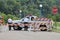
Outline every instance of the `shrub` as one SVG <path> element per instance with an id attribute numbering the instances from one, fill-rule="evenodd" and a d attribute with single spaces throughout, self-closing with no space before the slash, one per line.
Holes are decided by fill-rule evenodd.
<path id="1" fill-rule="evenodd" d="M 10 19 L 15 20 L 21 19 L 15 16 L 10 14 L 6 15 L 6 14 L 0 12 L 0 16 L 3 16 L 4 18 L 3 17 L 4 23 L 7 23 L 8 18 L 12 18 Z"/>

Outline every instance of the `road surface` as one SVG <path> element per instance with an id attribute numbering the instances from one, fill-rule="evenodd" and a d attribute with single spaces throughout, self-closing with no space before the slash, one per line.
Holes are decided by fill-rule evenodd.
<path id="1" fill-rule="evenodd" d="M 6 32 L 0 32 L 0 40 L 60 40 L 60 33 L 50 32 L 34 32 L 22 31 L 10 31 Z"/>

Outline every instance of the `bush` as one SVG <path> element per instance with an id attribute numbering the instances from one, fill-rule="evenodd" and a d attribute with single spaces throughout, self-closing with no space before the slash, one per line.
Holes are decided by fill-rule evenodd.
<path id="1" fill-rule="evenodd" d="M 21 19 L 15 16 L 10 14 L 6 15 L 6 14 L 0 12 L 0 16 L 3 16 L 4 17 L 3 21 L 4 19 L 4 23 L 7 23 L 8 18 L 12 18 L 10 19 L 15 20 Z"/>

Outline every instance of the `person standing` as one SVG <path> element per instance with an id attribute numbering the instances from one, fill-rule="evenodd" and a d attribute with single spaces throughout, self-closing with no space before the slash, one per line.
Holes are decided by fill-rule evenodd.
<path id="1" fill-rule="evenodd" d="M 10 32 L 12 25 L 13 21 L 10 17 L 8 20 L 8 24 L 9 30 Z"/>
<path id="2" fill-rule="evenodd" d="M 29 20 L 27 16 L 25 19 L 24 17 L 24 30 L 27 31 L 28 29 L 29 22 L 28 24 L 28 22 Z"/>

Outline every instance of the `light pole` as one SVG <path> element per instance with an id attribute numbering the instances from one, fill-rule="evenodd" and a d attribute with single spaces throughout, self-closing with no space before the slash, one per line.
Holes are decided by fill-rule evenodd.
<path id="1" fill-rule="evenodd" d="M 20 10 L 20 18 L 22 18 L 22 10 Z"/>
<path id="2" fill-rule="evenodd" d="M 25 15 L 24 14 L 23 10 L 20 10 L 20 17 L 23 18 L 24 18 Z"/>
<path id="3" fill-rule="evenodd" d="M 43 5 L 41 4 L 39 5 L 40 9 L 39 17 L 43 17 L 42 13 L 42 9 Z"/>

